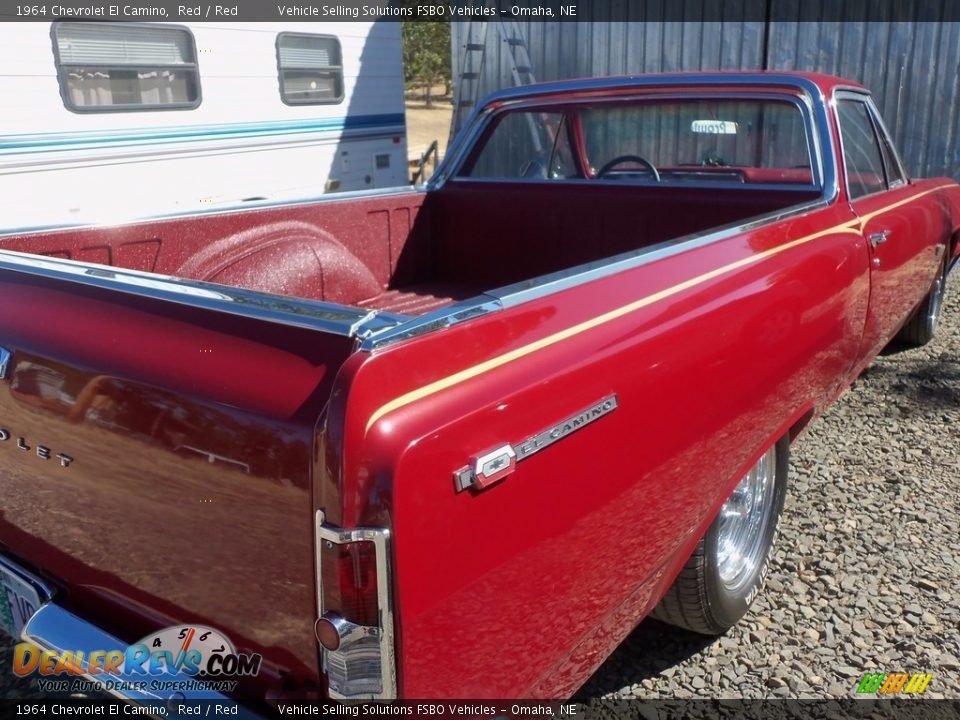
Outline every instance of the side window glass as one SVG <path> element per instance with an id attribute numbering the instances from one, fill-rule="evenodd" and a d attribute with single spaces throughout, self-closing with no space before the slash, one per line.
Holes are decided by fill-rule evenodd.
<path id="1" fill-rule="evenodd" d="M 887 179 L 890 187 L 902 185 L 906 183 L 906 179 L 897 160 L 897 154 L 890 141 L 889 134 L 884 127 L 882 122 L 876 112 L 873 112 L 874 117 L 880 138 L 880 142 Z"/>
<path id="2" fill-rule="evenodd" d="M 516 111 L 505 113 L 499 120 L 471 165 L 460 172 L 461 177 L 500 179 L 551 179 L 575 177 L 577 173 L 572 151 L 568 143 L 566 123 L 563 115 L 558 113 Z"/>
<path id="3" fill-rule="evenodd" d="M 838 105 L 838 113 L 849 194 L 851 200 L 886 189 L 886 181 L 881 148 L 865 103 L 853 100 L 839 100 Z"/>

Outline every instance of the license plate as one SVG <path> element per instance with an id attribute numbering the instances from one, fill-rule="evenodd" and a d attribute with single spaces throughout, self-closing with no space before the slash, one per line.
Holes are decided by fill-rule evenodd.
<path id="1" fill-rule="evenodd" d="M 42 603 L 38 589 L 15 570 L 4 562 L 0 560 L 0 632 L 5 632 L 15 639 L 20 639 L 23 627 L 30 618 L 40 607 Z"/>

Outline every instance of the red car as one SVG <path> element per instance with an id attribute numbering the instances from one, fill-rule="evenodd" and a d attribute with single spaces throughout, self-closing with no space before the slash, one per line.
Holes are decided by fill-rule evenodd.
<path id="1" fill-rule="evenodd" d="M 238 697 L 431 698 L 558 698 L 570 696 L 646 614 L 709 635 L 736 623 L 761 588 L 783 505 L 790 445 L 893 339 L 921 345 L 935 332 L 948 270 L 958 256 L 960 189 L 952 180 L 908 178 L 867 90 L 837 77 L 784 73 L 714 73 L 596 79 L 515 88 L 490 97 L 465 128 L 428 188 L 362 193 L 228 212 L 145 219 L 116 226 L 10 231 L 0 238 L 0 547 L 5 626 L 39 651 L 123 651 L 145 646 L 171 682 L 188 682 L 204 669 L 208 689 L 175 690 L 189 697 L 220 692 Z M 167 698 L 173 686 L 140 687 L 146 665 L 125 655 L 117 695 Z M 200 668 L 172 666 L 168 646 L 199 657 Z M 103 664 L 78 663 L 90 679 Z"/>

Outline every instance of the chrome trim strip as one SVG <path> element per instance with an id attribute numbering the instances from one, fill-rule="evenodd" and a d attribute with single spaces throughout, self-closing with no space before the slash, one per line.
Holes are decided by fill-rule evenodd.
<path id="1" fill-rule="evenodd" d="M 832 110 L 838 131 L 838 139 L 840 147 L 840 158 L 845 162 L 846 155 L 839 111 L 838 101 L 862 102 L 878 143 L 882 141 L 877 132 L 876 118 L 871 115 L 871 107 L 875 110 L 871 97 L 865 90 L 849 86 L 839 86 L 834 89 L 831 99 Z M 852 207 L 852 203 L 864 198 L 871 197 L 890 190 L 886 176 L 884 180 L 884 187 L 874 192 L 851 199 L 848 175 L 844 169 L 844 188 L 847 203 Z M 882 149 L 877 145 L 881 153 L 881 166 L 883 166 Z"/>
<path id="2" fill-rule="evenodd" d="M 751 90 L 747 88 L 733 92 L 721 92 L 708 87 L 692 92 L 673 92 L 671 88 L 664 88 L 665 91 L 630 97 L 614 96 L 591 97 L 587 100 L 581 97 L 553 100 L 546 104 L 539 102 L 534 98 L 506 103 L 490 112 L 491 118 L 505 111 L 551 109 L 588 104 L 593 108 L 602 105 L 644 101 L 733 100 L 776 101 L 790 103 L 800 111 L 806 133 L 808 155 L 811 161 L 812 181 L 811 185 L 760 183 L 746 184 L 751 189 L 759 188 L 778 189 L 786 188 L 791 190 L 810 189 L 823 190 L 823 164 L 815 126 L 814 105 L 809 95 L 778 92 L 773 89 Z M 585 182 L 617 185 L 618 181 L 593 178 L 559 179 L 543 180 L 536 178 L 510 179 L 514 182 L 533 182 L 568 183 Z M 463 157 L 444 182 L 453 180 L 457 182 L 472 181 L 503 182 L 497 178 L 474 178 L 456 175 L 469 153 L 465 152 Z M 705 187 L 703 182 L 669 180 L 668 187 Z M 712 180 L 706 184 L 710 187 L 727 187 L 745 188 L 745 183 L 737 182 L 724 183 Z M 656 181 L 647 181 L 644 185 L 664 187 Z M 472 150 L 473 144 L 464 150 Z"/>
<path id="3" fill-rule="evenodd" d="M 112 267 L 0 250 L 0 269 L 59 281 L 68 282 L 245 317 L 352 338 L 368 324 L 381 328 L 399 325 L 410 317 L 384 312 L 373 313 L 365 309 L 276 295 L 205 282 Z"/>
<path id="4" fill-rule="evenodd" d="M 321 559 L 321 542 L 340 544 L 362 541 L 373 542 L 375 549 L 378 592 L 379 629 L 379 642 L 381 657 L 381 693 L 368 696 L 344 696 L 328 688 L 330 698 L 346 700 L 384 700 L 395 699 L 397 695 L 393 605 L 392 600 L 392 576 L 390 564 L 390 530 L 382 528 L 364 528 L 342 529 L 326 525 L 323 509 L 316 512 L 316 555 L 315 564 L 318 618 L 324 615 Z M 326 664 L 326 650 L 319 646 Z"/>
<path id="5" fill-rule="evenodd" d="M 687 240 L 669 240 L 653 245 L 498 288 L 452 306 L 432 312 L 366 337 L 360 345 L 362 351 L 371 351 L 442 328 L 446 328 L 484 314 L 511 307 L 618 273 L 699 248 L 744 232 L 751 231 L 764 225 L 827 207 L 834 202 L 834 198 L 829 200 L 820 199 L 785 209 L 737 226 L 716 230 L 703 235 L 686 236 Z"/>
<path id="6" fill-rule="evenodd" d="M 185 689 L 175 691 L 176 697 L 187 701 L 200 700 L 213 700 L 235 705 L 234 700 L 214 690 L 190 690 L 190 684 L 201 680 L 181 673 L 148 676 L 141 673 L 130 673 L 126 671 L 106 678 L 101 674 L 92 675 L 87 672 L 87 659 L 92 651 L 126 651 L 128 645 L 54 603 L 48 601 L 29 620 L 22 633 L 22 640 L 59 656 L 66 652 L 74 653 L 79 650 L 84 651 L 84 659 L 79 664 L 83 677 L 92 681 L 102 681 L 106 679 L 125 684 L 126 690 L 104 689 L 117 698 L 133 702 L 164 703 L 173 698 L 150 690 L 151 682 L 182 682 Z"/>
<path id="7" fill-rule="evenodd" d="M 376 332 L 372 332 L 363 337 L 359 350 L 370 351 L 381 348 L 389 344 L 397 342 L 449 327 L 485 314 L 502 309 L 503 302 L 490 291 L 467 300 L 425 314 L 402 323 L 390 326 Z"/>
<path id="8" fill-rule="evenodd" d="M 902 180 L 899 179 L 891 183 L 888 178 L 889 189 L 894 189 L 909 184 L 910 178 L 903 163 L 898 149 L 872 96 L 867 94 L 867 104 L 872 114 L 872 117 L 877 130 L 882 137 L 880 141 L 885 143 L 896 165 Z"/>
<path id="9" fill-rule="evenodd" d="M 702 247 L 783 219 L 804 214 L 813 210 L 829 206 L 828 202 L 817 200 L 781 212 L 760 217 L 754 221 L 733 227 L 710 232 L 706 234 L 689 236 L 687 241 L 669 240 L 644 248 L 536 278 L 538 284 L 523 282 L 503 287 L 487 294 L 498 298 L 504 308 L 508 308 L 589 282 Z"/>
<path id="10" fill-rule="evenodd" d="M 711 190 L 715 189 L 757 192 L 792 192 L 809 194 L 814 191 L 821 192 L 819 185 L 804 185 L 796 183 L 747 183 L 729 180 L 681 180 L 659 181 L 647 179 L 637 179 L 630 182 L 629 188 L 644 188 L 667 189 L 680 188 L 686 190 Z M 561 181 L 564 186 L 603 187 L 626 187 L 624 182 L 607 178 L 596 179 L 574 178 L 557 179 L 535 178 L 511 179 L 458 177 L 453 180 L 458 186 L 465 185 L 526 185 L 556 188 Z"/>

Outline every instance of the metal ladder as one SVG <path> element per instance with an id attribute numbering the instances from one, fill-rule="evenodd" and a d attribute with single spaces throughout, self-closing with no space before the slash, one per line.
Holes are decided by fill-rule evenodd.
<path id="1" fill-rule="evenodd" d="M 512 20 L 507 22 L 496 22 L 498 32 L 502 43 L 507 46 L 511 69 L 511 74 L 514 86 L 531 84 L 536 82 L 528 49 L 525 38 L 517 21 Z M 511 32 L 507 33 L 508 27 Z"/>
<path id="2" fill-rule="evenodd" d="M 466 34 L 460 48 L 460 74 L 456 82 L 454 102 L 454 112 L 450 140 L 463 125 L 478 103 L 486 56 L 487 38 L 490 24 L 495 25 L 501 44 L 505 47 L 513 85 L 518 86 L 536 82 L 526 42 L 519 25 L 515 20 L 507 21 L 492 20 L 494 21 L 468 21 Z"/>

